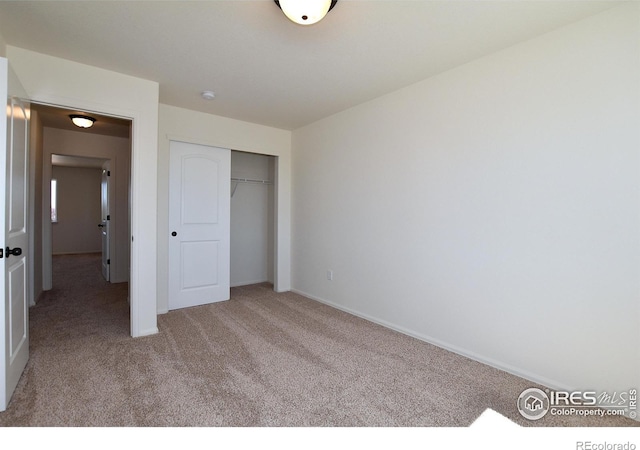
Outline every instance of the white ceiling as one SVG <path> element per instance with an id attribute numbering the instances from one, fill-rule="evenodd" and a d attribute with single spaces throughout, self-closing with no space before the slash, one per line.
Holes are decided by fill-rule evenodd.
<path id="1" fill-rule="evenodd" d="M 322 22 L 306 27 L 289 22 L 272 0 L 198 1 L 0 1 L 0 32 L 7 44 L 159 82 L 162 103 L 285 129 L 295 129 L 332 114 L 609 8 L 618 4 L 612 1 L 522 0 L 483 1 L 383 0 L 341 0 Z M 212 102 L 199 97 L 202 90 L 214 90 L 217 96 Z"/>

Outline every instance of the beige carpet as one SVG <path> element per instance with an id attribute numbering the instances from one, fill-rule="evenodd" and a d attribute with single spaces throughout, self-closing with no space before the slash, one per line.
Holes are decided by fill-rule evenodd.
<path id="1" fill-rule="evenodd" d="M 112 286 L 101 279 L 99 255 L 55 257 L 54 287 L 31 311 L 31 358 L 7 411 L 0 414 L 0 426 L 430 426 L 468 426 L 488 407 L 523 425 L 548 426 L 638 426 L 637 422 L 617 418 L 546 417 L 536 423 L 524 420 L 515 409 L 519 392 L 531 386 L 529 382 L 291 293 L 275 294 L 268 283 L 233 289 L 231 301 L 176 311 L 159 317 L 160 335 L 130 339 L 126 284 Z"/>

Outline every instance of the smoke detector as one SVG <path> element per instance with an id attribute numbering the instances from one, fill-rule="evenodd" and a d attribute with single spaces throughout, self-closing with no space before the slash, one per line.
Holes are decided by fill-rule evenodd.
<path id="1" fill-rule="evenodd" d="M 203 91 L 201 94 L 202 98 L 206 100 L 213 100 L 215 97 L 215 93 L 212 91 L 206 90 L 208 91 Z"/>

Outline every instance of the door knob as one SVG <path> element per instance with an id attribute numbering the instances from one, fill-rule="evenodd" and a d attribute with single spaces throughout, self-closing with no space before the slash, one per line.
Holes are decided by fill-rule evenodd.
<path id="1" fill-rule="evenodd" d="M 6 247 L 6 258 L 8 258 L 11 256 L 9 255 L 20 256 L 22 253 L 22 249 L 18 247 L 11 249 L 8 247 Z"/>
<path id="2" fill-rule="evenodd" d="M 104 228 L 104 224 L 98 224 L 98 227 L 102 228 L 103 226 Z"/>
<path id="3" fill-rule="evenodd" d="M 170 234 L 175 237 L 176 235 L 177 237 L 177 232 L 175 231 L 174 231 Z"/>

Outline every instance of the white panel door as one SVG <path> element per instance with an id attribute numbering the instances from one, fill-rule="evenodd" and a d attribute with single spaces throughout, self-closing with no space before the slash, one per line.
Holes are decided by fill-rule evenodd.
<path id="1" fill-rule="evenodd" d="M 27 104 L 17 99 L 10 99 L 7 103 L 7 120 L 0 130 L 0 135 L 6 136 L 6 152 L 0 152 L 0 186 L 4 187 L 5 193 L 0 213 L 2 256 L 0 263 L 3 274 L 0 278 L 0 290 L 4 295 L 4 306 L 0 308 L 2 316 L 0 323 L 3 328 L 0 338 L 0 365 L 0 411 L 5 410 L 29 358 L 27 258 L 29 253 L 27 220 L 28 142 L 29 110 Z M 0 59 L 0 88 L 3 98 L 7 98 L 7 59 Z"/>
<path id="2" fill-rule="evenodd" d="M 169 253 L 169 310 L 228 300 L 230 296 L 230 150 L 180 142 L 170 142 Z"/>
<path id="3" fill-rule="evenodd" d="M 109 200 L 109 184 L 110 178 L 109 161 L 103 165 L 101 185 L 101 223 L 97 225 L 99 226 L 101 231 L 102 251 L 102 274 L 106 281 L 110 281 L 110 253 L 109 249 L 110 241 L 110 223 Z"/>

